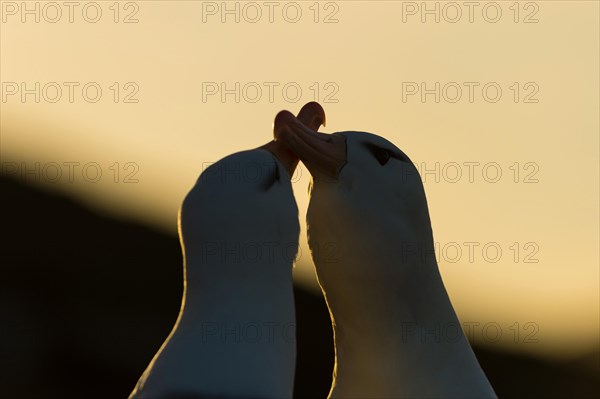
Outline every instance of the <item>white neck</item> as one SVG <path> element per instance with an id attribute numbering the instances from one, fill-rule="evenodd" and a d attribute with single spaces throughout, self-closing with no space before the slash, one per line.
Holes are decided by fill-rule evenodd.
<path id="1" fill-rule="evenodd" d="M 292 281 L 293 244 L 297 245 L 299 230 L 297 211 L 290 183 L 277 177 L 287 173 L 268 151 L 258 150 L 233 154 L 207 169 L 186 197 L 180 210 L 179 227 L 185 266 L 184 298 L 178 320 L 173 330 L 145 371 L 131 398 L 159 397 L 292 398 L 296 352 L 294 303 Z M 274 165 L 280 169 L 276 175 L 273 170 Z M 253 171 L 247 175 L 240 171 Z"/>
<path id="2" fill-rule="evenodd" d="M 435 261 L 411 266 L 405 264 L 395 267 L 378 264 L 375 269 L 393 271 L 385 275 L 376 272 L 353 276 L 346 274 L 348 281 L 338 282 L 339 286 L 354 287 L 354 292 L 344 294 L 335 292 L 335 287 L 324 287 L 334 323 L 336 358 L 334 377 L 330 398 L 398 397 L 429 397 L 494 398 L 495 394 L 480 366 L 463 332 L 445 289 Z M 342 260 L 337 266 L 352 270 L 354 266 Z"/>

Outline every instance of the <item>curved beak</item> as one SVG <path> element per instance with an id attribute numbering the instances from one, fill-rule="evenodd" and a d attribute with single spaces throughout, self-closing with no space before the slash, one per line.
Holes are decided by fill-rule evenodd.
<path id="1" fill-rule="evenodd" d="M 304 105 L 297 118 L 288 111 L 280 111 L 276 117 L 274 127 L 275 142 L 282 142 L 304 163 L 315 180 L 326 178 L 336 179 L 341 169 L 346 162 L 346 148 L 344 136 L 321 133 L 317 131 L 321 124 L 325 125 L 325 115 L 321 106 L 316 101 Z"/>
<path id="2" fill-rule="evenodd" d="M 325 126 L 326 120 L 324 111 L 320 104 L 313 102 L 309 102 L 303 106 L 299 113 L 297 118 L 288 111 L 281 111 L 276 116 L 273 125 L 274 140 L 260 147 L 266 149 L 274 154 L 284 165 L 291 178 L 300 159 L 299 155 L 294 151 L 283 141 L 278 139 L 281 135 L 283 130 L 289 130 L 290 117 L 302 124 L 314 132 L 318 131 L 321 125 Z"/>

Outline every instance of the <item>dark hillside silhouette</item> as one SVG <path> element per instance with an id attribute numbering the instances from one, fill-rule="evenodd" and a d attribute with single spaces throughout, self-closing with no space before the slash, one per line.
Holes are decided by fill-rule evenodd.
<path id="1" fill-rule="evenodd" d="M 178 238 L 136 224 L 117 220 L 95 212 L 64 196 L 40 190 L 0 176 L 1 241 L 0 264 L 0 396 L 8 398 L 124 398 L 130 393 L 142 372 L 171 329 L 179 311 L 182 289 L 182 259 Z M 500 397 L 598 397 L 598 353 L 593 353 L 579 363 L 596 363 L 595 369 L 578 364 L 553 364 L 525 356 L 475 347 L 481 363 Z M 333 357 L 329 314 L 322 298 L 302 288 L 296 288 L 298 347 L 296 397 L 315 399 L 326 397 L 330 386 Z"/>

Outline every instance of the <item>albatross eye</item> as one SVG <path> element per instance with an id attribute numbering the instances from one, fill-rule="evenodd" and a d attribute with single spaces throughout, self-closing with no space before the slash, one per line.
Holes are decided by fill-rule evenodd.
<path id="1" fill-rule="evenodd" d="M 380 164 L 381 165 L 385 165 L 389 160 L 391 156 L 391 155 L 388 150 L 382 148 L 377 146 L 370 143 L 364 143 L 367 148 Z"/>
<path id="2" fill-rule="evenodd" d="M 367 142 L 363 142 L 363 144 L 369 151 L 378 161 L 382 165 L 386 165 L 390 158 L 393 158 L 405 163 L 411 163 L 410 159 L 400 150 L 392 150 L 383 148 L 371 143 Z"/>
<path id="3" fill-rule="evenodd" d="M 375 148 L 372 152 L 375 157 L 381 165 L 385 165 L 389 160 L 390 159 L 390 155 L 388 151 L 384 149 L 376 147 Z"/>

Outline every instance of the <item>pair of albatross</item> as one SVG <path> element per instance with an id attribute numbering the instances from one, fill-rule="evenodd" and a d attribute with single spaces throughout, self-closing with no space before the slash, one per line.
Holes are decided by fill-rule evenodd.
<path id="1" fill-rule="evenodd" d="M 325 125 L 325 113 L 320 105 L 312 101 L 303 107 L 297 117 L 287 111 L 281 111 L 274 120 L 274 140 L 259 148 L 230 155 L 205 170 L 184 200 L 179 214 L 179 230 L 184 260 L 184 294 L 180 313 L 174 328 L 137 383 L 130 398 L 292 398 L 295 367 L 295 315 L 291 273 L 299 238 L 298 211 L 289 180 L 300 159 L 313 176 L 307 219 L 309 243 L 320 284 L 329 308 L 334 329 L 335 361 L 330 398 L 492 398 L 496 396 L 464 335 L 445 289 L 435 259 L 431 225 L 422 180 L 409 158 L 390 142 L 372 133 L 359 132 L 318 133 L 319 126 Z M 319 250 L 327 245 L 337 248 L 334 257 Z"/>

